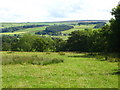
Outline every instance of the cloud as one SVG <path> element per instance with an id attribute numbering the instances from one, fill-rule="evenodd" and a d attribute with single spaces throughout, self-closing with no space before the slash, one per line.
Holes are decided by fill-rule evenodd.
<path id="1" fill-rule="evenodd" d="M 0 3 L 0 22 L 33 22 L 52 21 L 69 20 L 79 20 L 94 19 L 110 19 L 112 17 L 110 13 L 111 9 L 117 5 L 119 0 L 1 0 Z"/>

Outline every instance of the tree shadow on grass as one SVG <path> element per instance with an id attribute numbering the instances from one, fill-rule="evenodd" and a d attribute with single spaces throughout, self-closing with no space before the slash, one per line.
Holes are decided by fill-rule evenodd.
<path id="1" fill-rule="evenodd" d="M 117 72 L 111 73 L 113 75 L 120 75 L 120 72 L 118 70 Z"/>
<path id="2" fill-rule="evenodd" d="M 109 74 L 116 75 L 120 75 L 120 69 L 115 69 L 113 73 L 111 73 Z"/>
<path id="3" fill-rule="evenodd" d="M 107 58 L 109 57 L 105 56 L 100 55 L 102 54 L 96 53 L 91 54 L 93 53 L 86 53 L 88 54 L 80 55 L 68 56 L 68 57 L 81 58 L 94 58 L 100 61 L 107 61 L 109 59 Z"/>
<path id="4" fill-rule="evenodd" d="M 68 57 L 80 58 L 80 57 L 83 58 L 95 58 L 95 55 L 92 55 L 87 54 L 83 55 L 79 55 L 69 56 Z"/>

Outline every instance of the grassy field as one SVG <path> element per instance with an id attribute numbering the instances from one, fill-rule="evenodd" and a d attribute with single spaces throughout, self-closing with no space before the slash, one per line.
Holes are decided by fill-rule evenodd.
<path id="1" fill-rule="evenodd" d="M 36 34 L 34 33 L 40 31 L 45 30 L 46 26 L 44 26 L 42 27 L 30 28 L 22 30 L 20 30 L 13 32 L 0 33 L 0 35 L 8 35 L 21 34 L 19 35 L 27 33 L 34 34 Z"/>
<path id="2" fill-rule="evenodd" d="M 67 30 L 61 32 L 63 33 L 70 34 L 71 32 L 80 30 L 89 29 L 94 29 L 92 28 L 96 25 L 79 25 L 81 26 L 76 25 L 75 27 L 74 25 L 74 28 Z"/>
<path id="3" fill-rule="evenodd" d="M 0 33 L 0 35 L 12 35 L 17 34 L 22 35 L 20 34 L 25 34 L 25 32 L 16 32 L 10 33 L 12 32 L 9 32 L 5 33 Z"/>
<path id="4" fill-rule="evenodd" d="M 20 63 L 15 64 L 11 64 L 3 65 L 2 67 L 2 71 L 3 77 L 2 75 L 3 83 L 3 88 L 118 88 L 118 74 L 117 76 L 116 71 L 118 68 L 118 63 L 116 62 L 101 61 L 101 59 L 91 58 L 85 56 L 85 53 L 79 53 L 57 52 L 59 53 L 51 52 L 52 53 L 46 52 L 6 52 L 2 52 L 3 57 L 7 57 L 2 59 L 5 60 L 7 59 L 5 58 L 11 58 L 11 60 L 15 58 L 11 57 L 12 56 L 27 56 L 25 57 L 35 56 L 44 57 L 42 58 L 49 57 L 56 58 L 64 60 L 64 62 L 49 64 L 45 65 L 41 65 L 26 63 L 18 64 Z M 27 59 L 23 57 L 23 61 Z M 17 60 L 19 59 L 17 58 L 16 58 Z"/>
<path id="5" fill-rule="evenodd" d="M 31 28 L 30 28 L 22 30 L 15 31 L 18 32 L 22 32 L 34 34 L 36 32 L 40 31 L 45 30 L 46 26 L 41 27 Z"/>

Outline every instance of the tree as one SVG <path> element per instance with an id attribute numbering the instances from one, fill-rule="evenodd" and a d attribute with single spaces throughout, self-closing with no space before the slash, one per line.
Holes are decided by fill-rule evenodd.
<path id="1" fill-rule="evenodd" d="M 71 51 L 77 51 L 88 52 L 91 44 L 90 43 L 90 36 L 91 36 L 89 31 L 75 31 L 71 33 L 69 38 L 67 42 L 68 50 Z"/>
<path id="2" fill-rule="evenodd" d="M 90 48 L 90 51 L 93 52 L 106 52 L 108 47 L 108 43 L 109 31 L 109 25 L 106 25 L 101 29 L 93 31 L 93 33 L 91 37 L 89 38 L 91 38 L 91 42 L 92 44 Z"/>
<path id="3" fill-rule="evenodd" d="M 3 35 L 2 38 L 2 50 L 5 51 L 9 51 L 13 49 L 13 43 L 14 45 L 17 41 L 17 38 L 14 36 Z"/>
<path id="4" fill-rule="evenodd" d="M 62 51 L 66 51 L 66 47 L 67 49 L 66 45 L 66 41 L 60 38 L 56 38 L 54 39 L 55 47 L 55 48 L 57 52 Z"/>
<path id="5" fill-rule="evenodd" d="M 33 47 L 32 49 L 33 46 L 33 43 L 36 37 L 37 36 L 33 36 L 29 34 L 25 34 L 22 38 L 20 38 L 19 42 L 16 44 L 19 50 L 22 51 L 32 51 Z"/>
<path id="6" fill-rule="evenodd" d="M 33 48 L 36 50 L 34 51 L 39 51 L 43 52 L 46 48 L 46 43 L 44 39 L 40 37 L 36 39 L 35 39 L 33 43 Z"/>
<path id="7" fill-rule="evenodd" d="M 111 19 L 110 22 L 110 28 L 111 32 L 110 39 L 111 39 L 110 44 L 112 49 L 112 53 L 113 51 L 116 52 L 120 52 L 120 5 L 116 6 L 115 8 L 113 8 L 111 13 L 114 17 L 114 19 Z"/>

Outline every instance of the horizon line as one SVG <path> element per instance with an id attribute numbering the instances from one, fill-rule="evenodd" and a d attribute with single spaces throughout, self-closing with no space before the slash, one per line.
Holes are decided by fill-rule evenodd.
<path id="1" fill-rule="evenodd" d="M 91 20 L 87 19 L 89 20 L 69 20 L 57 21 L 38 21 L 40 22 L 35 21 L 31 22 L 33 21 L 27 21 L 23 22 L 25 21 L 21 22 L 8 22 L 10 21 L 6 22 L 0 22 L 1 23 L 46 23 L 59 22 L 71 22 L 69 21 L 73 22 L 76 21 L 74 22 L 85 21 L 110 21 L 108 20 L 102 20 L 104 19 L 97 20 L 93 20 L 89 19 Z"/>

